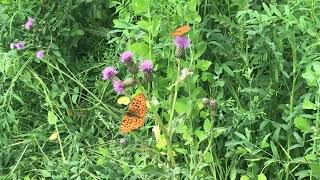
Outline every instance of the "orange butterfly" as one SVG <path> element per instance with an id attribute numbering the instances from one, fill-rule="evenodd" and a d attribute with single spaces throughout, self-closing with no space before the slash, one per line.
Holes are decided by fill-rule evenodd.
<path id="1" fill-rule="evenodd" d="M 140 93 L 134 97 L 128 106 L 128 110 L 125 114 L 120 125 L 120 132 L 124 134 L 125 134 L 132 131 L 132 130 L 137 129 L 142 126 L 143 126 L 146 113 L 147 112 L 146 99 L 143 93 Z"/>
<path id="2" fill-rule="evenodd" d="M 171 35 L 176 36 L 181 36 L 187 33 L 188 31 L 189 33 L 190 27 L 189 25 L 185 25 L 183 26 L 182 26 L 178 28 L 173 32 L 171 32 Z"/>

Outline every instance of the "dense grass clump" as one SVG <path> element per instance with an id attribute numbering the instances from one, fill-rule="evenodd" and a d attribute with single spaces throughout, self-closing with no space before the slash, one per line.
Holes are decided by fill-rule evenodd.
<path id="1" fill-rule="evenodd" d="M 122 1 L 118 0 L 28 1 L 2 0 L 0 6 L 0 179 L 197 179 L 260 179 L 320 179 L 320 56 L 319 52 L 320 0 L 259 1 L 239 0 L 162 0 L 134 0 Z"/>

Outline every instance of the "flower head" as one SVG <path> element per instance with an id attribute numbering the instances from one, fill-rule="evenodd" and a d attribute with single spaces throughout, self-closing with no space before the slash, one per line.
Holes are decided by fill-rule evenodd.
<path id="1" fill-rule="evenodd" d="M 15 48 L 15 44 L 14 43 L 10 43 L 10 49 L 14 49 Z"/>
<path id="2" fill-rule="evenodd" d="M 21 50 L 25 48 L 25 43 L 22 41 L 20 41 L 14 45 L 16 49 Z"/>
<path id="3" fill-rule="evenodd" d="M 181 49 L 185 49 L 189 47 L 190 45 L 190 40 L 188 38 L 181 36 L 176 36 L 175 40 L 174 41 L 176 47 Z"/>
<path id="4" fill-rule="evenodd" d="M 24 26 L 25 26 L 26 29 L 29 30 L 32 28 L 34 20 L 33 18 L 29 17 L 27 21 Z"/>
<path id="5" fill-rule="evenodd" d="M 40 50 L 36 52 L 36 56 L 38 59 L 42 59 L 44 57 L 45 53 L 45 51 L 44 50 Z"/>
<path id="6" fill-rule="evenodd" d="M 133 57 L 133 53 L 130 51 L 126 51 L 121 54 L 121 58 L 120 59 L 122 63 L 130 63 L 131 62 Z"/>
<path id="7" fill-rule="evenodd" d="M 119 94 L 120 94 L 124 92 L 125 87 L 122 81 L 118 80 L 114 80 L 116 81 L 113 81 L 113 87 L 114 91 L 118 92 L 116 93 Z"/>
<path id="8" fill-rule="evenodd" d="M 193 72 L 186 68 L 183 68 L 181 71 L 181 76 L 180 74 L 179 80 L 181 81 L 188 77 L 189 76 L 193 75 Z"/>
<path id="9" fill-rule="evenodd" d="M 153 70 L 153 64 L 151 60 L 147 60 L 143 61 L 140 65 L 140 71 L 144 72 L 145 73 L 150 74 Z"/>
<path id="10" fill-rule="evenodd" d="M 118 72 L 114 67 L 106 67 L 102 72 L 102 77 L 103 75 L 102 79 L 105 80 L 111 79 L 111 78 L 115 76 Z"/>

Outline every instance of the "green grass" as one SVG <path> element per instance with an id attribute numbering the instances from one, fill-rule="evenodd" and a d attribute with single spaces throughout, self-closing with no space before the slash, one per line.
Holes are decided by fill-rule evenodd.
<path id="1" fill-rule="evenodd" d="M 287 179 L 320 179 L 319 109 L 320 98 L 319 27 L 320 2 L 316 0 L 260 1 L 238 0 L 194 0 L 182 1 L 178 0 L 82 1 L 21 1 L 7 0 L 0 3 L 0 179 L 216 179 Z M 134 62 L 139 63 L 146 58 L 152 60 L 154 67 L 151 82 L 147 82 L 141 72 L 133 75 L 139 80 L 139 84 L 126 88 L 124 95 L 118 95 L 113 91 L 111 80 L 101 80 L 101 71 L 107 66 L 115 66 L 119 72 L 117 76 L 122 80 L 133 76 L 119 60 L 120 54 L 127 50 L 134 52 Z M 119 125 L 127 107 L 116 102 L 122 96 L 131 97 L 139 91 L 144 92 L 148 98 L 148 111 L 144 126 L 126 135 L 119 133 Z M 183 24 L 189 24 L 192 30 L 185 36 L 191 40 L 191 46 L 179 57 L 170 32 Z M 10 49 L 10 43 L 25 40 L 27 47 L 22 50 Z M 35 19 L 33 29 L 28 31 L 23 26 L 29 16 Z M 35 52 L 41 49 L 46 51 L 44 59 L 35 58 Z M 181 80 L 182 69 L 189 69 L 193 74 Z M 206 97 L 211 105 L 202 102 Z"/>

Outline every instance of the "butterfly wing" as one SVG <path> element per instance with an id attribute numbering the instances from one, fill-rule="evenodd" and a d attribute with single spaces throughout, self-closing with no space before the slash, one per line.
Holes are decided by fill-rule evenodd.
<path id="1" fill-rule="evenodd" d="M 124 134 L 125 134 L 132 131 L 132 130 L 137 129 L 142 126 L 143 126 L 146 113 L 147 109 L 146 104 L 146 99 L 143 93 L 140 93 L 132 99 L 132 100 L 128 106 L 128 110 L 125 114 L 120 125 L 120 132 Z"/>
<path id="2" fill-rule="evenodd" d="M 138 117 L 132 114 L 128 113 L 126 113 L 120 125 L 120 132 L 124 134 L 125 134 L 132 131 L 132 130 L 137 129 L 142 126 L 143 126 L 144 122 L 144 118 Z"/>
<path id="3" fill-rule="evenodd" d="M 188 32 L 189 32 L 190 28 L 190 26 L 188 25 L 184 25 L 184 26 L 177 28 L 173 33 L 172 31 L 171 35 L 176 36 L 181 36 Z"/>
<path id="4" fill-rule="evenodd" d="M 141 93 L 139 94 L 133 98 L 129 105 L 128 106 L 128 112 L 133 114 L 139 117 L 140 117 L 144 118 L 145 116 L 147 107 L 146 106 L 146 99 L 143 93 Z"/>

